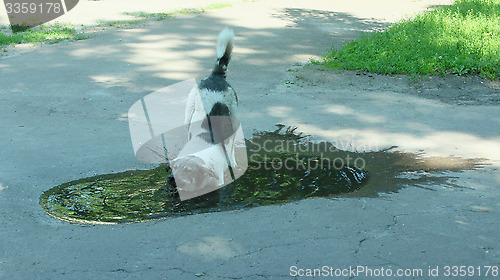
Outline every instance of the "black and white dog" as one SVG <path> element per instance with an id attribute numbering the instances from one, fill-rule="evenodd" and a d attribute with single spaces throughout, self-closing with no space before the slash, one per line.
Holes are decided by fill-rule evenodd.
<path id="1" fill-rule="evenodd" d="M 198 87 L 193 89 L 189 94 L 185 112 L 185 122 L 188 132 L 188 141 L 179 154 L 171 163 L 172 173 L 168 180 L 169 184 L 177 187 L 181 191 L 196 193 L 206 193 L 216 189 L 232 181 L 230 172 L 228 167 L 237 165 L 234 155 L 234 136 L 239 126 L 237 119 L 237 113 L 238 99 L 236 93 L 226 80 L 226 71 L 231 57 L 234 44 L 234 35 L 231 29 L 226 28 L 219 34 L 217 44 L 217 60 L 211 74 L 199 83 Z"/>

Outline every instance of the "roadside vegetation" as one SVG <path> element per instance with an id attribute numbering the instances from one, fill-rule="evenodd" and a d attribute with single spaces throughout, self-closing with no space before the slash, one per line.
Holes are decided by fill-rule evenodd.
<path id="1" fill-rule="evenodd" d="M 178 9 L 171 11 L 167 12 L 151 13 L 140 13 L 136 14 L 132 13 L 126 13 L 134 16 L 137 18 L 154 18 L 158 20 L 162 20 L 171 17 L 185 15 L 190 15 L 203 13 L 210 10 L 219 9 L 232 6 L 232 3 L 214 3 L 212 4 L 198 8 L 190 8 Z M 247 2 L 246 0 L 242 2 Z"/>
<path id="2" fill-rule="evenodd" d="M 65 40 L 80 40 L 88 37 L 84 32 L 77 32 L 74 25 L 68 24 L 54 23 L 56 24 L 46 24 L 38 26 L 34 28 L 30 28 L 19 26 L 0 27 L 0 47 L 3 48 L 7 46 L 29 43 L 56 43 Z M 230 3 L 214 3 L 202 7 L 196 8 L 177 9 L 171 11 L 155 13 L 124 13 L 133 17 L 137 20 L 111 21 L 105 21 L 97 23 L 95 27 L 101 28 L 116 27 L 122 27 L 137 24 L 151 19 L 162 20 L 177 16 L 199 14 L 211 10 L 223 8 L 232 6 L 237 1 Z M 242 2 L 256 1 L 254 0 L 242 0 Z M 94 26 L 86 27 L 92 29 Z"/>
<path id="3" fill-rule="evenodd" d="M 383 31 L 368 33 L 342 47 L 334 49 L 323 58 L 322 64 L 337 69 L 365 71 L 383 74 L 409 74 L 413 76 L 438 74 L 443 75 L 449 74 L 462 75 L 475 74 L 492 79 L 498 79 L 500 75 L 500 0 L 456 0 L 453 5 L 439 7 L 434 10 L 419 14 L 414 17 L 393 24 Z"/>
<path id="4" fill-rule="evenodd" d="M 39 43 L 43 42 L 48 43 L 56 43 L 65 40 L 78 40 L 86 38 L 82 34 L 78 34 L 74 28 L 70 25 L 66 24 L 61 24 L 57 23 L 52 25 L 41 25 L 37 27 L 30 29 L 25 28 L 17 26 L 11 26 L 12 31 L 13 30 L 12 34 L 7 34 L 6 30 L 0 30 L 0 46 L 12 45 L 26 43 Z"/>

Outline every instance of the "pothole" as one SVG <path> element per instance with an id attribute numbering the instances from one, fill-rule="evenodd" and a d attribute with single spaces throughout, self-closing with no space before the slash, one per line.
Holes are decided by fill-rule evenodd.
<path id="1" fill-rule="evenodd" d="M 431 189 L 436 185 L 445 184 L 451 177 L 450 172 L 454 172 L 482 167 L 485 162 L 481 159 L 472 159 L 466 160 L 454 157 L 426 157 L 422 154 L 395 152 L 391 149 L 372 152 L 352 152 L 339 150 L 328 142 L 312 142 L 310 138 L 280 125 L 276 131 L 257 133 L 250 139 L 246 141 L 248 156 L 248 168 L 244 175 L 232 183 L 216 191 L 188 200 L 180 201 L 175 189 L 166 182 L 170 172 L 165 164 L 151 170 L 136 170 L 113 174 L 108 174 L 72 181 L 50 189 L 41 195 L 40 202 L 46 212 L 52 217 L 70 222 L 108 224 L 127 223 L 202 213 L 226 211 L 276 204 L 281 204 L 314 197 L 326 197 L 343 195 L 356 196 L 376 196 L 381 193 L 396 192 L 404 186 L 413 186 Z"/>

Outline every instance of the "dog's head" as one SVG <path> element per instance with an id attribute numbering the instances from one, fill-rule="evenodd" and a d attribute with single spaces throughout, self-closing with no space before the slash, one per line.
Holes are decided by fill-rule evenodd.
<path id="1" fill-rule="evenodd" d="M 172 164 L 172 170 L 173 178 L 169 178 L 172 186 L 173 184 L 181 191 L 191 192 L 195 193 L 208 188 L 216 189 L 219 185 L 220 178 L 205 162 L 203 159 L 194 155 L 187 156 L 175 159 Z"/>

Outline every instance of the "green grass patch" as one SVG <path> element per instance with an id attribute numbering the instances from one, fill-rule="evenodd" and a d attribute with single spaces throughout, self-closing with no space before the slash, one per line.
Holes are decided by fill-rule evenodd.
<path id="1" fill-rule="evenodd" d="M 102 28 L 109 27 L 126 27 L 130 25 L 140 24 L 138 23 L 142 22 L 138 20 L 125 20 L 121 21 L 103 21 L 98 23 L 97 26 Z"/>
<path id="2" fill-rule="evenodd" d="M 70 25 L 57 23 L 52 25 L 43 25 L 33 28 L 29 28 L 22 26 L 10 26 L 10 27 L 14 34 L 9 34 L 0 29 L 0 47 L 4 47 L 9 45 L 13 45 L 27 43 L 56 43 L 65 40 L 79 40 L 87 38 L 87 36 L 82 34 L 78 34 L 75 29 Z M 198 8 L 192 8 L 178 9 L 167 12 L 153 13 L 141 13 L 137 14 L 129 13 L 124 13 L 127 15 L 131 15 L 141 19 L 154 18 L 160 20 L 181 15 L 186 15 L 199 14 L 209 10 L 218 9 L 232 6 L 232 3 L 215 3 Z M 96 26 L 103 27 L 123 27 L 136 24 L 141 23 L 141 20 L 126 20 L 122 21 L 101 22 Z"/>
<path id="3" fill-rule="evenodd" d="M 81 34 L 77 34 L 75 29 L 68 25 L 58 24 L 52 25 L 42 25 L 35 28 L 30 29 L 26 29 L 21 27 L 15 26 L 10 28 L 15 31 L 11 34 L 5 34 L 4 32 L 0 32 L 0 46 L 12 45 L 26 43 L 39 43 L 43 42 L 50 43 L 56 43 L 65 40 L 79 40 L 84 38 Z"/>
<path id="4" fill-rule="evenodd" d="M 177 9 L 170 11 L 166 12 L 150 13 L 144 13 L 142 12 L 138 14 L 130 13 L 125 13 L 125 14 L 134 16 L 138 18 L 157 18 L 158 20 L 162 20 L 171 17 L 183 15 L 188 15 L 199 14 L 205 12 L 209 10 L 219 9 L 232 6 L 232 3 L 214 3 L 212 4 L 198 8 L 189 8 Z"/>
<path id="5" fill-rule="evenodd" d="M 442 75 L 449 74 L 462 75 L 475 74 L 492 79 L 497 79 L 500 75 L 500 0 L 457 0 L 453 5 L 440 7 L 432 11 L 419 14 L 413 18 L 401 21 L 392 25 L 383 31 L 366 34 L 341 48 L 335 48 L 324 57 L 323 64 L 338 69 L 367 71 L 382 74 L 409 74 L 413 76 L 438 74 Z"/>

